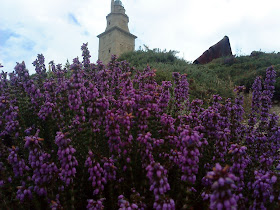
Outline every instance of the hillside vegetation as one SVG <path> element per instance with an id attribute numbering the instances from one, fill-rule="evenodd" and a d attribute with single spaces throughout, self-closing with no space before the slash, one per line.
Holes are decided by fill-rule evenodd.
<path id="1" fill-rule="evenodd" d="M 106 209 L 169 209 L 280 209 L 280 132 L 279 117 L 270 111 L 276 78 L 276 73 L 273 67 L 266 67 L 272 64 L 273 56 L 256 52 L 254 57 L 227 58 L 215 61 L 208 65 L 200 66 L 192 65 L 177 58 L 175 51 L 146 50 L 130 54 L 130 62 L 141 68 L 148 63 L 159 72 L 156 74 L 153 68 L 146 67 L 144 71 L 137 71 L 125 61 L 118 62 L 113 54 L 108 65 L 104 65 L 99 60 L 96 64 L 90 62 L 90 53 L 86 43 L 81 46 L 83 60 L 76 58 L 64 68 L 50 61 L 50 70 L 47 71 L 44 57 L 41 53 L 33 63 L 36 73 L 31 76 L 24 63 L 17 63 L 12 73 L 0 72 L 0 209 Z M 189 100 L 189 94 L 208 97 L 210 93 L 220 93 L 228 97 L 231 93 L 229 87 L 246 82 L 266 69 L 265 78 L 257 77 L 252 86 L 252 99 L 248 109 L 244 99 L 244 86 L 236 86 L 233 100 L 223 101 L 219 95 L 213 95 L 211 103 L 199 99 Z M 189 74 L 189 81 L 186 75 L 175 72 L 171 74 L 172 70 Z M 261 61 L 263 56 L 268 56 L 266 60 Z M 275 65 L 279 75 L 279 66 Z M 173 80 L 161 82 L 169 78 Z"/>
<path id="2" fill-rule="evenodd" d="M 264 78 L 266 69 L 272 64 L 279 77 L 280 73 L 280 53 L 266 53 L 258 51 L 251 52 L 251 55 L 245 56 L 239 56 L 230 58 L 228 57 L 216 59 L 209 63 L 204 65 L 196 65 L 179 58 L 176 56 L 177 52 L 175 51 L 169 51 L 157 49 L 152 50 L 145 46 L 145 49 L 127 53 L 122 55 L 118 60 L 126 60 L 137 69 L 143 69 L 148 65 L 152 68 L 157 70 L 157 74 L 156 78 L 157 82 L 168 80 L 172 80 L 172 72 L 187 73 L 190 87 L 192 93 L 191 98 L 209 99 L 214 94 L 218 94 L 225 98 L 231 97 L 235 96 L 233 90 L 235 86 L 242 85 L 246 86 L 246 91 L 248 94 L 256 76 L 260 75 Z M 280 97 L 280 79 L 278 78 L 276 82 L 274 100 Z"/>

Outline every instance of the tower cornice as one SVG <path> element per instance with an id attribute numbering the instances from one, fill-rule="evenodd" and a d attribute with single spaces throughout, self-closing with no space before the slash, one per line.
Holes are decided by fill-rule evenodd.
<path id="1" fill-rule="evenodd" d="M 111 16 L 112 15 L 121 15 L 129 19 L 129 18 L 126 14 L 114 12 L 109 13 L 106 17 L 107 18 Z"/>
<path id="2" fill-rule="evenodd" d="M 138 37 L 124 30 L 117 26 L 115 26 L 102 33 L 97 36 L 99 38 L 100 38 L 105 35 L 109 33 L 114 30 L 118 30 L 124 33 L 129 36 L 134 38 L 135 39 Z"/>

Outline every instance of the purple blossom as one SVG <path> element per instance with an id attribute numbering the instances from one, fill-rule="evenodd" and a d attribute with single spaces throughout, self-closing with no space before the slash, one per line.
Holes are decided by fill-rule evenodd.
<path id="1" fill-rule="evenodd" d="M 75 157 L 74 154 L 76 151 L 71 144 L 71 140 L 64 135 L 63 133 L 59 132 L 58 131 L 55 140 L 55 142 L 58 147 L 58 151 L 57 153 L 59 161 L 60 161 L 61 167 L 59 174 L 60 179 L 68 186 L 72 183 L 76 173 L 76 166 L 78 166 L 78 162 Z"/>
<path id="2" fill-rule="evenodd" d="M 33 172 L 32 179 L 35 185 L 34 190 L 38 195 L 42 196 L 46 196 L 47 194 L 47 185 L 51 183 L 56 180 L 56 175 L 58 171 L 57 167 L 54 162 L 50 162 L 49 160 L 51 156 L 47 153 L 42 150 L 40 145 L 41 143 L 44 139 L 38 137 L 39 131 L 39 129 L 35 135 L 36 136 L 26 136 L 25 139 L 25 144 L 24 146 L 29 149 L 29 158 L 28 156 L 29 163 Z"/>
<path id="3" fill-rule="evenodd" d="M 237 209 L 237 205 L 238 199 L 234 193 L 236 186 L 235 184 L 236 178 L 234 175 L 228 172 L 229 167 L 222 168 L 220 164 L 218 162 L 215 167 L 214 166 L 213 171 L 207 173 L 207 175 L 208 179 L 212 180 L 211 192 L 210 197 L 210 209 Z"/>
<path id="4" fill-rule="evenodd" d="M 99 162 L 96 161 L 92 151 L 89 151 L 88 156 L 88 157 L 85 162 L 85 165 L 88 169 L 89 175 L 90 173 L 89 181 L 93 182 L 92 183 L 92 186 L 94 190 L 93 193 L 93 195 L 101 194 L 104 190 L 104 186 L 107 182 L 105 175 L 104 169 L 102 167 Z M 108 174 L 108 170 L 107 173 L 107 177 L 109 178 Z M 110 178 L 112 178 L 111 175 Z"/>
<path id="5" fill-rule="evenodd" d="M 30 169 L 25 163 L 24 159 L 20 158 L 18 154 L 19 148 L 17 147 L 12 147 L 10 150 L 10 155 L 9 153 L 8 160 L 11 165 L 12 165 L 15 176 L 15 177 L 22 176 L 23 176 L 24 172 L 30 170 Z"/>
<path id="6" fill-rule="evenodd" d="M 103 210 L 104 208 L 103 201 L 104 203 L 105 198 L 102 198 L 96 201 L 92 199 L 90 199 L 89 198 L 88 203 L 86 208 L 89 210 Z"/>

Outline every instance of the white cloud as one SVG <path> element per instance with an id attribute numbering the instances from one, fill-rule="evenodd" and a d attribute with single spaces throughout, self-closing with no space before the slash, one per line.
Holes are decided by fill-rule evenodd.
<path id="1" fill-rule="evenodd" d="M 233 52 L 248 54 L 253 50 L 280 51 L 280 44 L 278 40 L 280 33 L 279 21 L 280 17 L 280 3 L 275 0 L 260 1 L 256 0 L 182 0 L 165 1 L 159 0 L 149 1 L 145 0 L 122 0 L 130 20 L 129 26 L 130 32 L 138 36 L 135 49 L 144 44 L 152 48 L 156 48 L 181 51 L 179 55 L 190 61 L 195 59 L 212 45 L 219 41 L 225 35 L 229 36 Z M 97 60 L 98 52 L 98 40 L 96 36 L 104 31 L 106 26 L 106 16 L 110 11 L 110 1 L 84 0 L 77 1 L 73 0 L 51 0 L 47 1 L 39 0 L 10 0 L 1 3 L 0 24 L 0 32 L 7 30 L 17 34 L 5 40 L 0 48 L 0 61 L 5 67 L 5 71 L 12 71 L 15 62 L 25 60 L 29 69 L 33 69 L 32 63 L 38 53 L 44 53 L 47 62 L 53 60 L 57 63 L 65 63 L 67 59 L 71 60 L 77 56 L 81 57 L 80 46 L 88 41 L 93 63 Z M 69 13 L 73 16 L 79 24 L 75 24 L 75 20 L 69 21 Z"/>

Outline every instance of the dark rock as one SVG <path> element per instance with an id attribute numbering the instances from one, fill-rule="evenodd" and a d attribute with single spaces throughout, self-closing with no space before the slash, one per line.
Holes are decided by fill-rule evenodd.
<path id="1" fill-rule="evenodd" d="M 252 57 L 258 57 L 265 54 L 263 53 L 265 52 L 257 51 L 252 51 L 250 55 Z"/>
<path id="2" fill-rule="evenodd" d="M 232 56 L 231 46 L 230 45 L 229 39 L 226 35 L 224 38 L 214 45 L 212 46 L 207 50 L 198 58 L 192 63 L 197 64 L 205 64 L 210 62 L 214 59 L 227 56 Z"/>

